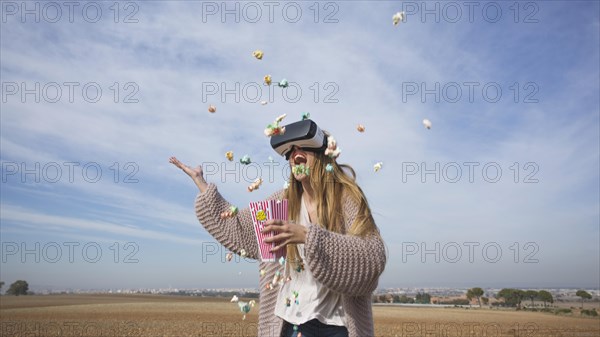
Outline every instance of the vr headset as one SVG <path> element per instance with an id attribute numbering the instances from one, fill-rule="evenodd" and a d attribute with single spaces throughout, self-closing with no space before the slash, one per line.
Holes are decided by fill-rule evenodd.
<path id="1" fill-rule="evenodd" d="M 303 151 L 322 152 L 327 148 L 327 137 L 323 131 L 319 128 L 315 122 L 309 119 L 307 119 L 286 125 L 284 134 L 275 135 L 271 137 L 270 142 L 273 149 L 279 154 L 286 157 L 288 161 L 294 146 L 299 146 Z"/>

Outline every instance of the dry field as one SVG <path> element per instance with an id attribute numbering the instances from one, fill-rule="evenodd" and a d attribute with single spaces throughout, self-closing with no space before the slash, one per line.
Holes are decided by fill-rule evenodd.
<path id="1" fill-rule="evenodd" d="M 0 296 L 0 336 L 215 336 L 256 336 L 257 306 L 252 310 L 244 322 L 236 305 L 225 299 L 221 299 L 150 295 L 51 295 L 47 296 Z M 558 316 L 547 313 L 476 309 L 440 308 L 415 308 L 391 306 L 373 306 L 377 336 L 449 337 L 453 336 L 542 337 L 600 337 L 600 319 L 574 316 Z"/>

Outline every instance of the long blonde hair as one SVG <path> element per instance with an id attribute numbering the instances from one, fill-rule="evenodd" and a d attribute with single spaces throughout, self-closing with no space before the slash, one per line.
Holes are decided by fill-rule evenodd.
<path id="1" fill-rule="evenodd" d="M 314 160 L 309 173 L 310 184 L 314 192 L 314 199 L 317 210 L 317 224 L 321 227 L 336 233 L 353 235 L 363 237 L 373 234 L 380 236 L 379 231 L 375 223 L 366 198 L 362 190 L 355 181 L 356 175 L 351 166 L 344 164 L 339 164 L 333 159 L 321 153 L 314 153 Z M 298 223 L 300 216 L 301 201 L 303 190 L 302 183 L 294 178 L 293 173 L 290 173 L 289 187 L 285 190 L 285 197 L 288 201 L 288 220 L 292 220 Z M 348 197 L 359 207 L 356 217 L 347 232 L 345 226 L 346 220 L 343 212 L 343 197 Z M 296 244 L 287 244 L 287 262 L 298 265 L 302 262 Z M 326 164 L 330 164 L 334 167 L 332 172 L 326 172 Z"/>

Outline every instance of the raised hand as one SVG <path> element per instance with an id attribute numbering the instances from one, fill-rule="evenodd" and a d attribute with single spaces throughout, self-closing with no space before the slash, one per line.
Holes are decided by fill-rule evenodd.
<path id="1" fill-rule="evenodd" d="M 169 162 L 181 169 L 191 178 L 198 187 L 201 192 L 205 192 L 208 186 L 203 176 L 203 171 L 201 166 L 197 166 L 196 168 L 192 168 L 186 165 L 181 162 L 175 157 L 170 157 Z"/>

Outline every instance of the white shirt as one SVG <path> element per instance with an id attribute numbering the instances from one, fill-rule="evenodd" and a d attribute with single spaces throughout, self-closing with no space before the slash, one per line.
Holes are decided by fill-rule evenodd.
<path id="1" fill-rule="evenodd" d="M 284 273 L 284 279 L 291 275 L 291 280 L 285 283 L 280 287 L 274 313 L 279 317 L 292 324 L 299 325 L 316 318 L 323 324 L 342 326 L 346 326 L 346 321 L 342 303 L 342 298 L 341 294 L 333 292 L 324 286 L 315 279 L 309 269 L 308 263 L 304 262 L 304 271 L 298 272 L 295 270 L 288 270 L 286 262 L 286 269 Z M 306 226 L 310 223 L 308 211 L 302 197 L 299 224 Z M 305 261 L 304 248 L 304 244 L 297 244 L 299 252 L 301 258 Z M 298 291 L 298 304 L 295 303 L 295 298 L 293 291 Z M 286 298 L 290 299 L 290 306 L 286 306 Z"/>

